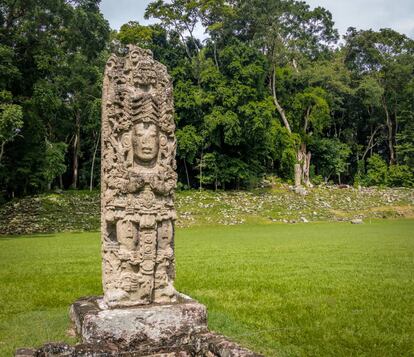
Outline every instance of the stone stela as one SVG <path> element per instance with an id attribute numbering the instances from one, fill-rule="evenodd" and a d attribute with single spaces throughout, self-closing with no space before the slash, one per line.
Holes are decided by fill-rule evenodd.
<path id="1" fill-rule="evenodd" d="M 175 155 L 176 150 L 175 127 L 173 115 L 172 81 L 167 72 L 166 67 L 153 59 L 151 51 L 130 46 L 128 54 L 124 57 L 112 55 L 106 65 L 103 88 L 102 109 L 102 243 L 104 302 L 111 308 L 177 301 L 177 295 L 173 285 L 175 273 L 174 264 L 174 221 L 176 217 L 173 199 L 173 192 L 177 181 Z"/>

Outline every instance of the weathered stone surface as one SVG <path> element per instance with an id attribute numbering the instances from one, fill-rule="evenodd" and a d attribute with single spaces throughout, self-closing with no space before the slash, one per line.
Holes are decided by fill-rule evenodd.
<path id="1" fill-rule="evenodd" d="M 209 332 L 207 326 L 207 315 L 205 306 L 180 293 L 177 298 L 178 303 L 134 307 L 119 309 L 105 309 L 102 305 L 102 298 L 98 297 L 81 298 L 71 306 L 70 316 L 83 343 L 73 347 L 72 356 L 111 356 L 120 354 L 130 356 L 172 357 L 177 356 L 184 357 L 189 356 L 212 357 L 216 356 L 231 357 L 255 357 L 259 355 L 240 346 L 219 335 Z M 46 345 L 50 350 L 52 345 Z M 61 344 L 58 344 L 59 348 L 63 348 Z"/>
<path id="2" fill-rule="evenodd" d="M 174 260 L 174 221 L 176 217 L 173 199 L 173 192 L 177 180 L 175 156 L 176 149 L 175 128 L 173 112 L 172 82 L 165 66 L 154 60 L 151 51 L 142 49 L 135 46 L 130 46 L 127 55 L 112 55 L 106 65 L 103 87 L 102 114 L 102 186 L 101 203 L 104 301 L 109 308 L 123 307 L 157 303 L 170 303 L 175 301 L 176 297 L 173 281 L 175 275 Z"/>
<path id="3" fill-rule="evenodd" d="M 239 346 L 220 335 L 212 333 L 206 333 L 193 336 L 189 343 L 177 349 L 169 350 L 162 348 L 152 349 L 152 352 L 148 351 L 144 354 L 133 346 L 120 350 L 119 346 L 108 344 L 78 344 L 74 347 L 64 343 L 49 343 L 36 350 L 29 350 L 34 354 L 26 355 L 18 355 L 16 351 L 15 357 L 24 357 L 28 356 L 43 357 L 113 357 L 117 356 L 130 357 L 262 357 L 262 356 Z"/>
<path id="4" fill-rule="evenodd" d="M 205 306 L 183 295 L 178 295 L 179 302 L 171 304 L 154 305 L 133 307 L 121 309 L 105 309 L 102 305 L 102 299 L 96 298 L 90 298 L 80 299 L 72 305 L 70 315 L 75 324 L 77 332 L 84 343 L 94 344 L 107 343 L 115 344 L 122 349 L 127 349 L 136 345 L 135 349 L 144 352 L 157 346 L 170 349 L 177 348 L 188 343 L 194 335 L 207 332 L 207 314 Z"/>
<path id="5" fill-rule="evenodd" d="M 63 343 L 48 343 L 38 349 L 20 349 L 16 351 L 15 357 L 112 357 L 116 356 L 131 357 L 259 357 L 262 356 L 242 347 L 220 335 L 207 331 L 206 307 L 183 295 L 179 295 L 179 303 L 134 307 L 119 309 L 101 309 L 102 297 L 92 297 L 80 299 L 71 306 L 70 315 L 82 342 L 74 346 Z"/>

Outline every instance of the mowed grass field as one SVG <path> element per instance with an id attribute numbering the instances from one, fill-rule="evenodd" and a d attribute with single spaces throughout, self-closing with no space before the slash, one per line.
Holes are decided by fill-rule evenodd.
<path id="1" fill-rule="evenodd" d="M 226 226 L 211 226 L 181 229 L 176 231 L 177 288 L 208 306 L 210 329 L 224 334 L 248 347 L 269 356 L 414 356 L 414 220 L 391 220 L 355 225 L 344 223 L 275 224 Z M 77 297 L 101 294 L 99 233 L 70 233 L 0 238 L 0 356 L 11 356 L 16 347 L 40 345 L 47 341 L 75 341 L 66 335 L 69 324 L 68 307 Z"/>

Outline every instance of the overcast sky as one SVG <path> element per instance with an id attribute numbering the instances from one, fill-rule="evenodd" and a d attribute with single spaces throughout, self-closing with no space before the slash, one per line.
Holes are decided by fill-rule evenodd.
<path id="1" fill-rule="evenodd" d="M 414 0 L 305 0 L 312 7 L 321 6 L 327 9 L 332 13 L 335 24 L 341 35 L 345 34 L 347 28 L 352 26 L 358 29 L 367 29 L 371 28 L 375 30 L 388 27 L 414 38 Z M 149 23 L 143 17 L 146 6 L 152 0 L 102 0 L 101 5 L 101 9 L 104 15 L 109 21 L 112 28 L 117 29 L 123 24 L 129 21 L 137 21 L 143 24 Z"/>

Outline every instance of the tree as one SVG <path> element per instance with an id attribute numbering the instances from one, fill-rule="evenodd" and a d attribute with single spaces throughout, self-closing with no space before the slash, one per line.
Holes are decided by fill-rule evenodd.
<path id="1" fill-rule="evenodd" d="M 324 9 L 319 7 L 311 11 L 309 6 L 303 2 L 293 1 L 251 0 L 229 2 L 219 2 L 222 15 L 227 13 L 227 20 L 231 23 L 223 26 L 220 21 L 213 23 L 220 11 L 214 5 L 211 12 L 204 10 L 204 13 L 216 15 L 210 22 L 208 30 L 216 37 L 218 28 L 225 28 L 223 34 L 231 33 L 244 41 L 249 43 L 266 56 L 268 65 L 267 78 L 274 105 L 284 126 L 289 134 L 294 133 L 287 109 L 286 102 L 283 106 L 279 93 L 283 93 L 284 88 L 278 81 L 278 68 L 290 68 L 295 72 L 299 72 L 310 58 L 314 60 L 321 57 L 325 57 L 329 50 L 329 46 L 336 41 L 338 35 L 333 26 L 331 14 Z M 309 185 L 309 168 L 304 157 L 311 158 L 306 151 L 306 143 L 301 143 L 297 148 L 297 170 L 305 170 L 299 174 Z M 229 7 L 233 10 L 229 12 Z"/>
<path id="2" fill-rule="evenodd" d="M 367 172 L 364 178 L 363 183 L 368 186 L 378 185 L 382 186 L 387 184 L 388 178 L 388 170 L 386 162 L 382 159 L 380 155 L 374 153 L 367 161 Z"/>
<path id="3" fill-rule="evenodd" d="M 326 128 L 330 121 L 330 109 L 326 97 L 326 93 L 321 87 L 308 87 L 301 93 L 297 93 L 294 98 L 293 103 L 294 119 L 297 119 L 295 123 L 296 131 L 300 133 L 302 138 L 300 146 L 297 155 L 297 160 L 298 162 L 295 167 L 295 178 L 298 178 L 294 185 L 300 185 L 302 181 L 307 186 L 311 186 L 309 171 L 310 171 L 311 153 L 308 149 L 307 144 L 308 138 L 313 134 L 320 134 L 324 128 Z"/>
<path id="4" fill-rule="evenodd" d="M 246 163 L 239 159 L 229 157 L 225 155 L 214 152 L 212 153 L 208 153 L 203 157 L 203 161 L 199 164 L 203 166 L 203 176 L 199 178 L 203 184 L 211 184 L 216 191 L 220 185 L 224 189 L 226 188 L 226 184 L 234 182 L 237 189 L 239 189 L 241 182 L 249 180 L 249 167 Z"/>
<path id="5" fill-rule="evenodd" d="M 273 165 L 275 158 L 274 144 L 277 128 L 277 121 L 273 114 L 275 109 L 271 99 L 266 90 L 266 58 L 256 50 L 236 40 L 219 50 L 220 66 L 216 67 L 212 54 L 205 51 L 210 57 L 201 59 L 200 84 L 203 95 L 202 111 L 203 115 L 202 132 L 205 139 L 205 154 L 215 153 L 213 162 L 220 162 L 225 157 L 228 161 L 228 166 L 233 168 L 220 170 L 220 176 L 216 177 L 214 184 L 230 184 L 234 187 L 238 187 L 242 184 L 248 184 L 248 178 L 252 175 L 260 175 L 264 173 L 268 165 Z M 239 169 L 244 165 L 249 168 L 246 173 L 242 175 Z M 206 163 L 200 167 L 209 167 Z M 210 184 L 214 182 L 210 180 Z"/>
<path id="6" fill-rule="evenodd" d="M 328 182 L 332 175 L 338 176 L 339 183 L 341 183 L 340 175 L 347 170 L 348 162 L 348 158 L 351 153 L 351 151 L 348 145 L 341 142 L 337 139 L 322 138 L 314 141 L 311 145 L 314 156 L 313 156 L 316 167 L 317 174 L 323 175 L 325 182 Z"/>
<path id="7" fill-rule="evenodd" d="M 252 186 L 267 172 L 291 179 L 296 168 L 300 184 L 310 185 L 310 166 L 325 177 L 350 182 L 374 176 L 375 153 L 387 161 L 385 185 L 411 185 L 414 166 L 414 41 L 388 28 L 378 31 L 349 29 L 343 46 L 333 47 L 338 38 L 330 13 L 321 7 L 311 9 L 305 2 L 293 0 L 154 0 L 147 7 L 146 17 L 156 18 L 160 23 L 144 26 L 133 20 L 112 33 L 99 10 L 99 0 L 71 0 L 23 1 L 4 0 L 0 7 L 0 186 L 9 196 L 39 192 L 48 188 L 57 178 L 61 187 L 93 187 L 99 183 L 101 85 L 104 66 L 111 46 L 119 47 L 132 43 L 151 50 L 155 58 L 165 64 L 173 78 L 179 178 L 190 188 L 197 176 L 201 186 L 235 188 Z M 205 27 L 206 39 L 202 42 L 194 35 L 199 24 Z M 383 173 L 383 165 L 377 165 Z"/>
<path id="8" fill-rule="evenodd" d="M 202 138 L 197 132 L 196 128 L 192 125 L 187 125 L 182 128 L 176 131 L 177 142 L 178 141 L 177 155 L 182 161 L 184 165 L 187 183 L 187 187 L 191 188 L 190 178 L 187 163 L 191 165 L 195 161 L 196 156 L 199 151 L 202 144 Z"/>
<path id="9" fill-rule="evenodd" d="M 72 176 L 72 181 L 78 181 L 76 172 L 79 168 L 79 162 L 82 142 L 79 138 L 83 130 L 82 115 L 87 115 L 91 103 L 101 96 L 100 86 L 104 61 L 99 61 L 100 53 L 106 48 L 110 26 L 99 11 L 99 0 L 50 0 L 41 2 L 29 0 L 24 2 L 5 0 L 0 7 L 0 69 L 0 90 L 11 92 L 13 104 L 21 106 L 22 122 L 20 135 L 15 137 L 15 141 L 9 143 L 10 149 L 4 162 L 4 174 L 0 183 L 10 194 L 35 192 L 46 188 L 50 182 L 49 170 L 50 146 L 46 143 L 60 143 L 71 144 L 71 167 L 67 176 Z M 99 121 L 99 115 L 95 120 Z"/>
<path id="10" fill-rule="evenodd" d="M 66 144 L 62 142 L 54 143 L 47 141 L 46 144 L 46 163 L 44 167 L 44 173 L 43 171 L 44 176 L 47 181 L 47 186 L 49 191 L 51 189 L 53 180 L 62 174 L 66 171 L 65 158 L 65 153 L 67 148 Z"/>
<path id="11" fill-rule="evenodd" d="M 7 143 L 12 142 L 19 133 L 23 124 L 22 115 L 23 117 L 21 106 L 15 104 L 11 104 L 12 100 L 11 92 L 3 91 L 0 94 L 0 165 L 4 154 L 5 147 Z"/>
<path id="12" fill-rule="evenodd" d="M 142 48 L 151 48 L 154 43 L 154 37 L 163 30 L 159 26 L 153 25 L 148 26 L 142 25 L 135 21 L 131 21 L 121 26 L 119 33 L 116 34 L 116 38 L 124 45 L 130 44 L 134 44 Z"/>
<path id="13" fill-rule="evenodd" d="M 371 89 L 371 93 L 375 92 L 375 96 L 371 96 L 370 106 L 377 110 L 381 110 L 387 134 L 388 161 L 391 166 L 397 163 L 396 140 L 398 133 L 398 118 L 404 111 L 406 107 L 401 95 L 410 84 L 414 67 L 413 63 L 414 55 L 414 40 L 409 38 L 390 29 L 382 29 L 377 32 L 370 30 L 362 30 L 358 31 L 354 28 L 349 28 L 346 38 L 347 65 L 353 70 L 360 80 L 362 89 L 366 89 L 368 84 Z"/>
<path id="14" fill-rule="evenodd" d="M 168 30 L 174 30 L 180 37 L 183 44 L 185 44 L 186 52 L 189 59 L 192 59 L 192 50 L 194 50 L 197 54 L 201 48 L 199 41 L 195 38 L 194 33 L 196 27 L 199 21 L 200 15 L 199 8 L 199 4 L 197 0 L 175 0 L 168 2 L 161 0 L 155 0 L 149 4 L 145 12 L 145 18 L 147 19 L 151 17 L 159 19 L 164 27 Z M 189 43 L 186 39 L 186 35 L 188 36 L 192 46 L 192 49 Z"/>

